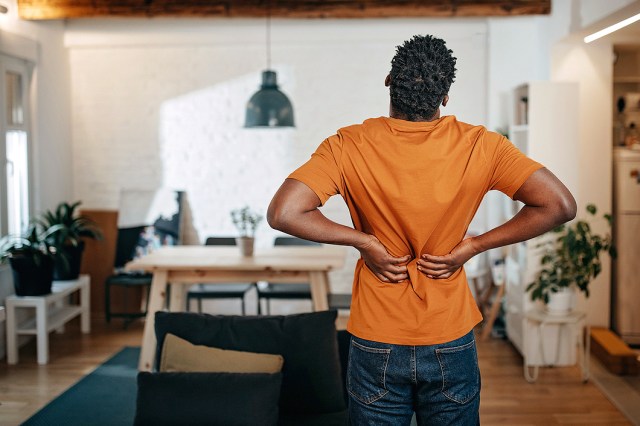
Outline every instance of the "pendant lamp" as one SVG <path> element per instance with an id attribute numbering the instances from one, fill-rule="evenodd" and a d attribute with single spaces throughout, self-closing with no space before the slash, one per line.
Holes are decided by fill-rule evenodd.
<path id="1" fill-rule="evenodd" d="M 267 44 L 267 69 L 262 72 L 262 83 L 259 90 L 251 97 L 246 106 L 245 125 L 246 128 L 274 127 L 294 127 L 293 107 L 287 96 L 279 90 L 277 83 L 277 77 L 276 72 L 270 69 L 271 61 L 270 30 L 271 22 L 270 5 L 268 2 L 267 13 L 267 32 L 266 36 Z"/>

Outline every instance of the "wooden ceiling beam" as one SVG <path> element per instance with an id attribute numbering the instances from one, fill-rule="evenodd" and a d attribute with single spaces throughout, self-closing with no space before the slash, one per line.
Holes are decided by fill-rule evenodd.
<path id="1" fill-rule="evenodd" d="M 361 18 L 404 17 L 475 17 L 549 14 L 551 10 L 551 0 L 269 0 L 91 0 L 17 0 L 19 17 L 26 20 L 74 19 L 81 18 L 128 17 L 218 17 L 222 18 L 265 17 L 268 6 L 271 11 L 271 16 L 282 18 Z"/>

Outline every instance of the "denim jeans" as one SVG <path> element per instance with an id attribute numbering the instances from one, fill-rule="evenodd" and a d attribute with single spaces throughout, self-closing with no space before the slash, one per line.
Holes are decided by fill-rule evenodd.
<path id="1" fill-rule="evenodd" d="M 349 355 L 347 378 L 347 387 L 349 395 L 349 414 L 351 424 L 359 426 L 388 425 L 398 426 L 409 425 L 415 411 L 418 425 L 456 426 L 479 425 L 480 379 L 474 335 L 472 330 L 466 335 L 448 343 L 424 346 L 409 346 L 380 343 L 352 337 Z"/>

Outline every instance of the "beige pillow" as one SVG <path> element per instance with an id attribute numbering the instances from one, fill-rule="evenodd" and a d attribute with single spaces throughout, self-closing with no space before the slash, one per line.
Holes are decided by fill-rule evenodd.
<path id="1" fill-rule="evenodd" d="M 218 372 L 241 373 L 276 373 L 281 371 L 284 360 L 281 355 L 264 354 L 221 349 L 193 344 L 168 332 L 165 337 L 160 363 L 160 372 Z"/>

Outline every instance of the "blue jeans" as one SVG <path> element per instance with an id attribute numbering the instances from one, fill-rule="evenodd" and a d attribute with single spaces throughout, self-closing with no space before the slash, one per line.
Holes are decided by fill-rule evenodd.
<path id="1" fill-rule="evenodd" d="M 353 337 L 351 341 L 347 378 L 347 387 L 349 395 L 349 414 L 351 424 L 359 426 L 388 425 L 409 425 L 415 411 L 418 425 L 456 426 L 479 425 L 480 379 L 474 335 L 472 330 L 466 335 L 448 343 L 425 346 L 409 346 L 380 343 Z"/>

